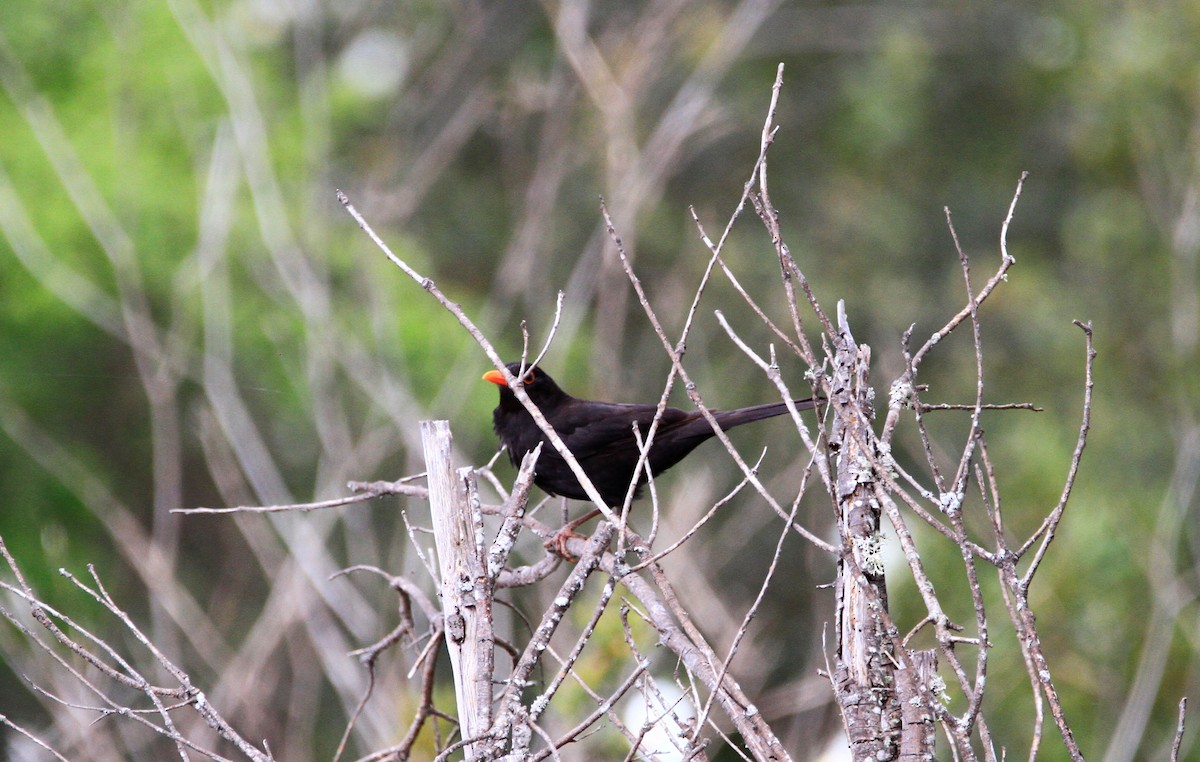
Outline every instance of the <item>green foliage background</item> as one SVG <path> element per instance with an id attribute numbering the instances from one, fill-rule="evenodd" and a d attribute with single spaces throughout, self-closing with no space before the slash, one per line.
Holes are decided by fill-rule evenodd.
<path id="1" fill-rule="evenodd" d="M 351 339 L 431 417 L 450 417 L 462 449 L 480 462 L 490 456 L 492 391 L 474 382 L 487 362 L 449 316 L 378 255 L 336 203 L 333 188 L 344 188 L 390 244 L 459 303 L 509 352 L 519 352 L 521 319 L 540 339 L 559 288 L 569 300 L 566 337 L 546 362 L 570 389 L 611 399 L 655 399 L 667 366 L 623 277 L 599 251 L 597 196 L 609 199 L 657 308 L 677 326 L 706 258 L 686 210 L 693 205 L 711 233 L 720 228 L 752 166 L 777 61 L 787 64 L 770 175 L 789 245 L 826 305 L 845 298 L 858 340 L 874 346 L 880 385 L 900 372 L 899 335 L 912 323 L 925 336 L 963 304 L 961 278 L 942 210 L 948 206 L 979 279 L 996 265 L 999 229 L 1021 170 L 1031 171 L 1008 241 L 1018 264 L 983 314 L 989 399 L 1033 402 L 1046 412 L 989 415 L 986 430 L 1006 488 L 1006 517 L 1027 534 L 1058 499 L 1079 423 L 1084 349 L 1072 319 L 1092 320 L 1099 352 L 1093 432 L 1067 518 L 1036 587 L 1040 620 L 1079 740 L 1092 757 L 1106 750 L 1147 657 L 1167 665 L 1151 690 L 1137 758 L 1159 758 L 1173 731 L 1177 698 L 1197 692 L 1197 515 L 1200 196 L 1200 6 L 1193 2 L 774 4 L 725 66 L 691 82 L 714 89 L 661 173 L 636 193 L 627 183 L 672 100 L 751 3 L 594 3 L 582 24 L 604 68 L 570 59 L 553 3 L 290 4 L 267 1 L 68 3 L 6 0 L 0 37 L 0 534 L 47 595 L 72 595 L 54 569 L 94 563 L 135 613 L 151 617 L 142 582 L 126 569 L 105 504 L 118 503 L 168 549 L 183 581 L 231 629 L 246 619 L 260 582 L 235 531 L 219 521 L 171 518 L 169 508 L 225 504 L 199 434 L 210 418 L 203 380 L 206 341 L 204 238 L 216 145 L 233 146 L 239 175 L 223 192 L 229 212 L 219 276 L 228 282 L 235 380 L 291 495 L 298 501 L 339 495 L 346 479 L 391 478 L 421 470 L 411 431 L 384 436 L 365 460 L 337 461 L 318 421 L 329 394 L 354 437 L 390 426 L 380 390 L 350 382 L 350 369 L 315 370 L 312 357 Z M 193 349 L 145 362 L 171 372 L 182 475 L 174 492 L 155 480 L 155 432 L 134 352 L 118 335 L 127 284 L 137 283 L 163 336 Z M 751 403 L 771 390 L 748 372 L 710 316 L 718 307 L 765 346 L 727 284 L 712 285 L 688 351 L 721 407 Z M 949 340 L 924 369 L 929 400 L 968 401 L 975 376 L 966 336 Z M 727 255 L 752 290 L 778 289 L 769 242 L 747 213 Z M 1028 688 L 1018 670 L 989 682 L 993 730 L 1019 748 L 1028 741 L 1028 707 L 1009 708 L 1005 698 Z M 359 512 L 335 540 L 346 563 L 356 562 L 357 532 L 377 532 L 375 550 L 404 544 L 393 517 Z M 807 592 L 770 613 L 806 642 L 818 637 L 823 610 Z M 0 713 L 37 718 L 36 703 L 10 671 L 0 684 Z M 306 271 L 328 296 L 306 317 L 286 279 Z M 654 67 L 631 73 L 648 34 L 660 34 Z M 930 564 L 953 580 L 954 549 L 930 549 Z M 917 598 L 896 581 L 898 617 L 917 616 Z M 1148 623 L 1159 606 L 1171 609 L 1164 635 L 1148 641 Z M 551 169 L 561 176 L 546 199 L 525 194 Z M 827 581 L 830 569 L 795 563 L 807 586 Z M 951 439 L 963 422 L 943 418 L 937 430 Z M 776 680 L 796 670 L 783 658 Z M 252 503 L 278 499 L 249 490 Z M 1043 757 L 1061 757 L 1049 739 Z"/>

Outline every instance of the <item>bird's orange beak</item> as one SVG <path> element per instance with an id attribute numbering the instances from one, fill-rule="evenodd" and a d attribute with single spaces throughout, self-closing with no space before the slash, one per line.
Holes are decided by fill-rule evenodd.
<path id="1" fill-rule="evenodd" d="M 508 383 L 502 373 L 494 369 L 485 373 L 482 377 L 482 379 L 497 385 L 507 387 Z"/>

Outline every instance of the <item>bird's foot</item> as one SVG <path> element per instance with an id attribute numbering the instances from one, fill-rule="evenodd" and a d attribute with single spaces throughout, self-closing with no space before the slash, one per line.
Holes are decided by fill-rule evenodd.
<path id="1" fill-rule="evenodd" d="M 578 562 L 578 557 L 571 553 L 567 544 L 573 539 L 588 540 L 586 536 L 574 531 L 574 522 L 561 528 L 544 541 L 543 545 L 546 550 L 554 553 L 570 563 Z"/>
<path id="2" fill-rule="evenodd" d="M 574 538 L 586 540 L 587 537 L 574 531 L 577 528 L 601 513 L 598 509 L 594 509 L 588 513 L 570 522 L 565 525 L 543 543 L 544 547 L 548 550 L 552 550 L 558 555 L 569 562 L 574 562 L 579 559 L 572 555 L 567 548 L 567 542 Z"/>

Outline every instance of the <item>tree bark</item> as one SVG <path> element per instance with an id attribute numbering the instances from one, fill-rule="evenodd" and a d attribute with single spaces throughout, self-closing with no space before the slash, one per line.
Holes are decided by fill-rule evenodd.
<path id="1" fill-rule="evenodd" d="M 842 306 L 839 302 L 834 378 L 831 386 L 834 420 L 830 445 L 835 457 L 838 523 L 844 553 L 838 563 L 836 594 L 838 642 L 834 672 L 834 684 L 854 760 L 884 762 L 898 758 L 901 712 L 896 696 L 895 653 L 883 615 L 887 610 L 887 594 L 882 563 L 879 502 L 874 498 L 876 457 L 872 421 L 871 391 L 867 381 L 870 359 L 869 346 L 856 347 Z"/>
<path id="2" fill-rule="evenodd" d="M 469 469 L 461 469 L 456 475 L 451 464 L 451 435 L 448 421 L 421 421 L 421 430 L 440 575 L 440 592 L 446 637 L 453 675 L 462 740 L 481 739 L 466 744 L 466 759 L 480 759 L 495 756 L 499 739 L 483 738 L 490 731 L 492 715 L 492 683 L 494 667 L 494 635 L 491 605 L 491 586 L 488 581 L 482 544 L 482 525 L 472 510 L 468 494 Z"/>

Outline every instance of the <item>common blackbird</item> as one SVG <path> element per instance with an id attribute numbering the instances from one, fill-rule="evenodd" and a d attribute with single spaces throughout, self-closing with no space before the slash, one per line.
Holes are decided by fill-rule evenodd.
<path id="1" fill-rule="evenodd" d="M 540 367 L 527 368 L 523 381 L 526 392 L 571 451 L 608 506 L 622 506 L 639 457 L 639 449 L 631 426 L 636 423 L 644 440 L 656 413 L 656 405 L 610 403 L 577 399 L 566 393 Z M 664 411 L 646 460 L 651 474 L 657 475 L 675 465 L 699 445 L 716 434 L 700 411 L 689 412 L 669 407 Z M 526 408 L 518 400 L 499 371 L 491 369 L 482 378 L 499 386 L 499 404 L 493 414 L 494 428 L 514 465 L 546 438 Z M 565 460 L 547 441 L 536 464 L 534 483 L 549 494 L 582 500 L 589 499 Z M 724 411 L 711 411 L 722 430 L 788 412 L 783 401 Z M 799 410 L 812 409 L 816 404 L 812 398 L 794 401 Z M 521 363 L 508 363 L 507 368 L 514 377 L 521 372 Z M 638 497 L 647 478 L 643 471 L 634 498 Z"/>

